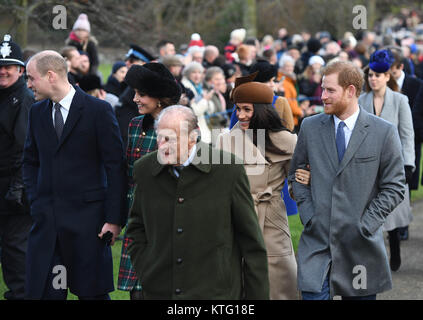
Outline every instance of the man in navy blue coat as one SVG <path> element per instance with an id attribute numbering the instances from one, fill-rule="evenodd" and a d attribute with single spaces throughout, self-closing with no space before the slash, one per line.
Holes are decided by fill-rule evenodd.
<path id="1" fill-rule="evenodd" d="M 111 249 L 102 237 L 109 231 L 112 235 L 111 244 L 113 244 L 126 220 L 124 195 L 126 186 L 124 149 L 117 122 L 111 106 L 107 103 L 86 94 L 81 90 L 70 85 L 67 79 L 66 62 L 56 51 L 42 51 L 31 58 L 27 65 L 28 86 L 34 93 L 37 102 L 32 106 L 29 116 L 28 131 L 25 144 L 23 164 L 24 180 L 34 222 L 28 240 L 26 287 L 26 297 L 30 299 L 66 299 L 67 288 L 81 299 L 109 299 L 108 293 L 114 290 Z"/>

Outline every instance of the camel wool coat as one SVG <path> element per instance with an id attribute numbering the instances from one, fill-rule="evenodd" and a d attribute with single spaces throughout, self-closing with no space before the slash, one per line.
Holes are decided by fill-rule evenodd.
<path id="1" fill-rule="evenodd" d="M 284 151 L 283 155 L 272 153 L 268 151 L 263 152 L 253 144 L 252 140 L 245 131 L 241 129 L 238 122 L 230 131 L 219 136 L 216 146 L 234 154 L 243 161 L 250 184 L 250 189 L 254 202 L 256 211 L 266 247 L 269 272 L 270 299 L 280 300 L 287 299 L 297 299 L 297 267 L 287 218 L 286 209 L 281 197 L 281 192 L 290 167 L 290 162 L 296 145 L 297 135 L 288 131 L 270 132 L 269 136 L 273 143 L 279 150 Z M 245 144 L 240 144 L 236 141 L 241 141 Z"/>

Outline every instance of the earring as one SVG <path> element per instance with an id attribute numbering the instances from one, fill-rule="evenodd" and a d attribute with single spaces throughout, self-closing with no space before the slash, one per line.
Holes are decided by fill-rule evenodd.
<path id="1" fill-rule="evenodd" d="M 159 108 L 161 108 L 161 104 L 159 100 L 157 106 Z"/>

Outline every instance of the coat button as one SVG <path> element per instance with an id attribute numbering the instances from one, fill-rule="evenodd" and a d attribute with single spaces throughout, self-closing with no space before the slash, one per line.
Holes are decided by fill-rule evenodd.
<path id="1" fill-rule="evenodd" d="M 176 294 L 178 295 L 182 293 L 181 289 L 177 288 L 175 291 Z"/>
<path id="2" fill-rule="evenodd" d="M 178 203 L 183 203 L 184 202 L 184 198 L 178 198 Z"/>
<path id="3" fill-rule="evenodd" d="M 142 135 L 145 136 L 147 134 L 144 132 L 142 132 Z"/>
<path id="4" fill-rule="evenodd" d="M 140 148 L 136 148 L 135 150 L 138 154 L 140 152 Z"/>
<path id="5" fill-rule="evenodd" d="M 182 233 L 183 231 L 183 229 L 182 228 L 178 228 L 177 231 L 177 233 Z"/>
<path id="6" fill-rule="evenodd" d="M 181 258 L 177 258 L 177 263 L 180 264 L 182 263 L 183 259 Z"/>

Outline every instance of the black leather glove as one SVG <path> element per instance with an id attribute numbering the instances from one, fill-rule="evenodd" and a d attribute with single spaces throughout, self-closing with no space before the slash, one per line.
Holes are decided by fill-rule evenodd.
<path id="1" fill-rule="evenodd" d="M 407 184 L 410 184 L 412 179 L 413 173 L 413 167 L 411 166 L 404 166 L 406 181 Z"/>
<path id="2" fill-rule="evenodd" d="M 10 186 L 8 191 L 5 196 L 5 198 L 9 203 L 12 207 L 16 207 L 20 208 L 24 206 L 23 200 L 24 192 L 24 188 L 23 184 L 17 182 L 13 182 Z"/>

